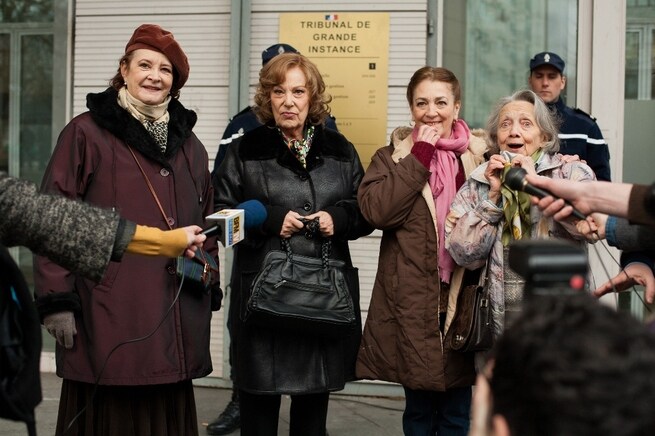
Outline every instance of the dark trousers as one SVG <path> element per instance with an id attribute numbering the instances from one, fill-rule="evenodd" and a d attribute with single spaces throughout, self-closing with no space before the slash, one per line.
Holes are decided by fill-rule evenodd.
<path id="1" fill-rule="evenodd" d="M 239 390 L 241 421 L 241 436 L 277 436 L 281 395 L 266 395 L 254 394 Z M 324 393 L 301 395 L 291 395 L 290 418 L 290 436 L 325 436 L 329 396 L 329 392 Z"/>
<path id="2" fill-rule="evenodd" d="M 403 416 L 403 429 L 405 436 L 466 436 L 469 430 L 471 399 L 472 391 L 471 387 L 457 388 L 451 389 L 444 392 L 414 390 L 404 387 L 406 399 L 406 404 Z"/>

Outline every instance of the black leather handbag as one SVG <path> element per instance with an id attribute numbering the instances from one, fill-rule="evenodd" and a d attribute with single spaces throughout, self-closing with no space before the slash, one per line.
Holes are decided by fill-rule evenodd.
<path id="1" fill-rule="evenodd" d="M 278 329 L 287 329 L 322 336 L 339 336 L 353 331 L 357 325 L 357 321 L 346 278 L 346 266 L 344 261 L 329 259 L 331 244 L 329 240 L 322 243 L 322 258 L 293 254 L 288 240 L 282 239 L 282 250 L 272 250 L 266 255 L 261 269 L 253 282 L 244 321 L 269 328 Z"/>
<path id="2" fill-rule="evenodd" d="M 455 315 L 450 327 L 450 345 L 453 350 L 461 352 L 486 351 L 493 346 L 493 333 L 491 323 L 492 317 L 489 292 L 487 284 L 487 264 L 483 268 L 473 271 L 466 271 L 462 282 L 462 286 L 458 295 Z"/>

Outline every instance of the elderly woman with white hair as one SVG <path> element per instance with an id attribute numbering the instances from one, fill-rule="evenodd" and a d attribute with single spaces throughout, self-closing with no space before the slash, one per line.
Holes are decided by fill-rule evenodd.
<path id="1" fill-rule="evenodd" d="M 446 224 L 446 246 L 456 263 L 471 269 L 478 268 L 488 262 L 488 285 L 490 289 L 494 337 L 500 335 L 506 322 L 520 310 L 524 280 L 508 267 L 508 247 L 511 242 L 522 239 L 557 238 L 585 241 L 573 224 L 561 223 L 543 215 L 536 206 L 531 205 L 529 194 L 512 190 L 502 183 L 505 175 L 511 167 L 521 167 L 529 174 L 537 174 L 555 179 L 567 179 L 581 181 L 595 180 L 594 172 L 584 163 L 564 158 L 559 152 L 557 123 L 542 100 L 531 90 L 521 90 L 508 97 L 502 98 L 492 111 L 487 124 L 487 140 L 491 156 L 489 160 L 473 171 L 467 182 L 461 187 L 451 205 Z"/>

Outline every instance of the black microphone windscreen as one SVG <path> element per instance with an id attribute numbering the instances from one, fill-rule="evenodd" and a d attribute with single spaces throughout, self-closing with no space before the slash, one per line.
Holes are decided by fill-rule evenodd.
<path id="1" fill-rule="evenodd" d="M 512 190 L 523 191 L 525 186 L 524 181 L 527 174 L 526 170 L 520 167 L 511 167 L 507 172 L 504 179 L 504 183 Z"/>

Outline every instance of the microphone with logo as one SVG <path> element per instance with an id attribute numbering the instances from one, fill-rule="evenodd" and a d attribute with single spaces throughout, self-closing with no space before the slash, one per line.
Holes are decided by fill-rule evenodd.
<path id="1" fill-rule="evenodd" d="M 530 184 L 526 179 L 527 171 L 520 167 L 511 167 L 505 175 L 504 184 L 512 190 L 522 191 L 539 198 L 543 198 L 550 195 L 556 199 L 559 198 L 546 190 Z M 586 216 L 573 207 L 572 215 L 581 220 L 585 220 Z M 567 200 L 565 204 L 572 206 Z"/>
<path id="2" fill-rule="evenodd" d="M 201 232 L 208 237 L 216 236 L 225 248 L 232 246 L 245 239 L 245 230 L 251 228 L 260 226 L 267 218 L 267 212 L 265 207 L 259 200 L 249 200 L 239 204 L 233 209 L 224 209 L 206 217 L 207 220 L 215 222 L 211 226 Z"/>

